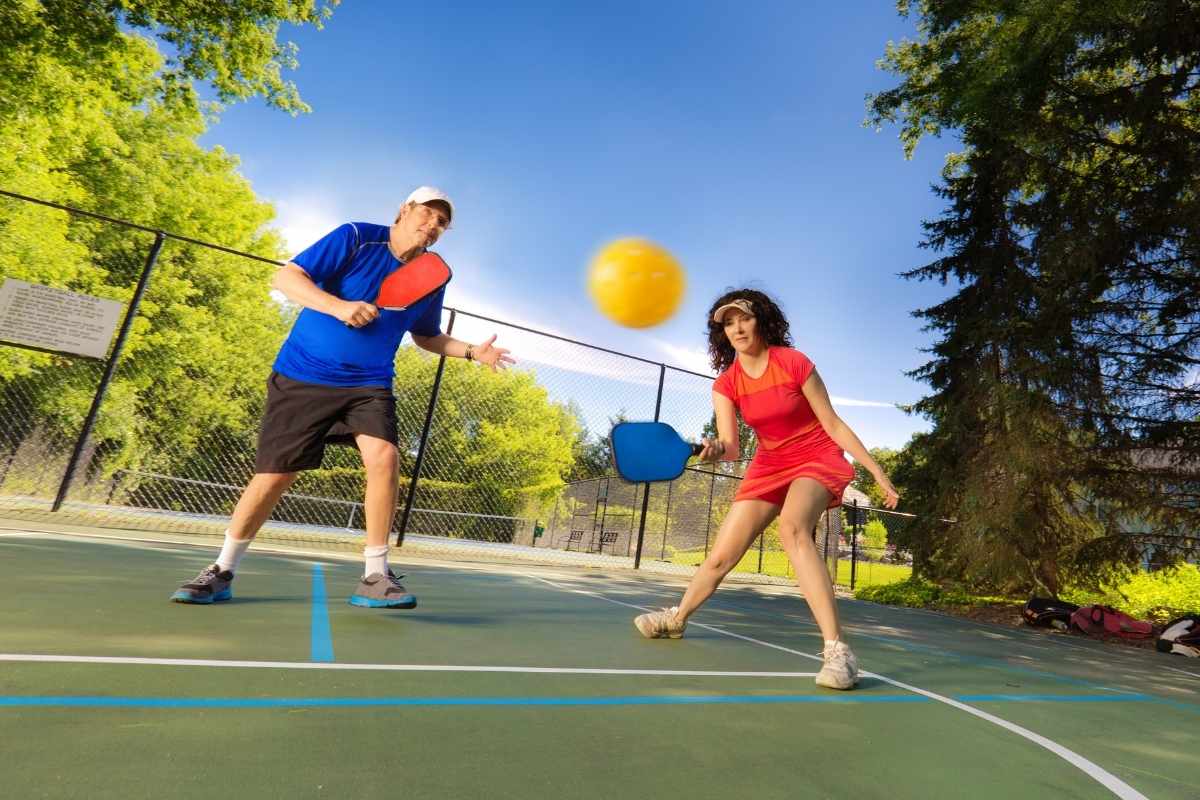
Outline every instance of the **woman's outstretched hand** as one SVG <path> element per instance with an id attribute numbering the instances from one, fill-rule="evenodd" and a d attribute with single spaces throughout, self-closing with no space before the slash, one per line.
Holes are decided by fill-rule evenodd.
<path id="1" fill-rule="evenodd" d="M 897 507 L 899 499 L 899 493 L 885 474 L 879 473 L 873 477 L 885 496 L 884 504 L 887 509 L 894 509 Z"/>

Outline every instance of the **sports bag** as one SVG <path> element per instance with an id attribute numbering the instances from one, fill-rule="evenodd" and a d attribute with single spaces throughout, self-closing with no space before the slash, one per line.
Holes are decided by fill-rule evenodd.
<path id="1" fill-rule="evenodd" d="M 1027 624 L 1034 626 L 1047 627 L 1053 627 L 1064 630 L 1069 626 L 1071 615 L 1079 609 L 1078 605 L 1063 600 L 1048 598 L 1035 597 L 1029 599 L 1022 610 L 1022 615 Z"/>
<path id="2" fill-rule="evenodd" d="M 1152 623 L 1135 619 L 1111 607 L 1102 605 L 1088 605 L 1080 608 L 1071 615 L 1071 624 L 1086 634 L 1098 638 L 1113 636 L 1128 639 L 1145 639 L 1154 635 Z"/>

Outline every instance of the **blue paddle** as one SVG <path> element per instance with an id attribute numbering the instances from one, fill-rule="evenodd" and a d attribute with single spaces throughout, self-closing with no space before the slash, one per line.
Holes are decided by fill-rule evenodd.
<path id="1" fill-rule="evenodd" d="M 689 458 L 700 453 L 703 445 L 687 442 L 668 424 L 660 422 L 619 422 L 612 428 L 610 439 L 616 470 L 621 477 L 630 482 L 650 482 L 674 480 L 682 474 Z"/>

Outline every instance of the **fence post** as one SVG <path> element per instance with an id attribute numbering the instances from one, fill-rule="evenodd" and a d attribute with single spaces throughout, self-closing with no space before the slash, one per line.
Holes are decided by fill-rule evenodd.
<path id="1" fill-rule="evenodd" d="M 651 484 L 646 481 L 643 491 L 641 515 L 639 524 L 634 562 L 634 569 L 638 569 L 640 565 L 650 490 Z M 660 375 L 657 390 L 654 420 L 659 422 L 664 385 L 666 365 L 660 363 Z"/>
<path id="2" fill-rule="evenodd" d="M 99 385 L 94 395 L 92 403 L 65 469 L 51 512 L 57 512 L 61 507 L 67 494 L 83 450 L 94 426 L 103 398 L 115 372 L 126 339 L 147 287 L 151 272 L 158 258 L 166 237 L 164 232 L 157 230 L 154 242 L 147 256 L 134 293 L 127 310 Z"/>
<path id="3" fill-rule="evenodd" d="M 108 495 L 107 494 L 105 505 L 111 506 L 120 483 L 119 475 L 124 471 L 122 470 L 115 470 L 112 476 L 112 481 Z"/>
<path id="4" fill-rule="evenodd" d="M 604 482 L 603 501 L 603 511 L 599 507 L 600 497 L 599 487 L 598 485 L 597 504 L 597 510 L 600 514 L 599 525 L 599 537 L 597 540 L 595 517 L 593 517 L 593 538 L 598 543 L 597 552 L 602 554 L 603 550 L 603 537 L 607 520 L 607 510 L 611 496 L 611 478 L 607 477 L 602 479 Z M 588 548 L 590 552 L 590 542 Z"/>
<path id="5" fill-rule="evenodd" d="M 765 536 L 765 530 L 759 534 L 759 543 L 758 566 L 757 573 L 762 574 Z"/>
<path id="6" fill-rule="evenodd" d="M 853 593 L 855 588 L 856 576 L 857 554 L 857 543 L 859 526 L 860 522 L 857 498 L 853 502 L 853 517 L 851 549 L 851 573 L 850 588 Z"/>
<path id="7" fill-rule="evenodd" d="M 630 515 L 630 527 L 629 529 L 630 537 L 627 541 L 626 554 L 628 558 L 630 554 L 630 550 L 634 545 L 633 529 L 636 516 L 631 506 Z M 638 487 L 635 487 L 635 490 L 633 500 L 633 505 L 636 506 L 638 497 Z"/>
<path id="8" fill-rule="evenodd" d="M 830 557 L 830 541 L 832 530 L 832 524 L 833 514 L 827 511 L 825 517 L 826 520 L 823 550 L 822 549 L 827 572 L 830 573 L 831 580 L 836 584 L 836 568 L 837 560 L 836 545 L 835 545 L 832 560 Z M 841 518 L 841 513 L 839 509 L 838 514 L 839 521 Z"/>
<path id="9" fill-rule="evenodd" d="M 561 495 L 555 497 L 555 505 L 548 524 L 549 533 L 548 540 L 549 546 L 553 546 L 553 539 L 557 528 L 559 507 L 561 499 Z M 535 535 L 532 546 L 536 547 L 536 541 L 537 537 Z"/>
<path id="10" fill-rule="evenodd" d="M 12 452 L 6 460 L 3 471 L 0 471 L 0 484 L 3 484 L 10 469 L 15 460 L 19 447 L 19 443 L 14 443 Z"/>
<path id="11" fill-rule="evenodd" d="M 402 546 L 415 499 L 416 490 L 425 454 L 428 437 L 430 432 L 447 357 L 443 354 L 439 358 L 426 415 L 406 499 L 396 540 L 396 547 Z M 451 308 L 446 331 L 447 336 L 452 333 L 457 312 Z"/>
<path id="12" fill-rule="evenodd" d="M 712 512 L 713 497 L 715 492 L 715 488 L 716 472 L 714 467 L 710 484 L 710 490 L 708 502 L 708 508 L 706 522 L 705 558 L 707 557 L 709 548 L 709 542 L 711 530 Z"/>
<path id="13" fill-rule="evenodd" d="M 666 509 L 664 517 L 664 522 L 662 548 L 660 555 L 660 560 L 665 562 L 665 551 L 669 525 L 671 504 L 672 500 L 672 494 L 674 481 L 668 482 L 668 494 L 666 504 Z"/>

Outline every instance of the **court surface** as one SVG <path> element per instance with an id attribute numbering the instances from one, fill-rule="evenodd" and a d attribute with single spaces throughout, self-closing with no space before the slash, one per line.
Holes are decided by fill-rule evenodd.
<path id="1" fill-rule="evenodd" d="M 112 798 L 205 796 L 274 797 L 623 798 L 1195 798 L 1200 796 L 1200 667 L 1187 659 L 854 601 L 839 601 L 848 637 L 866 671 L 858 691 L 839 693 L 814 686 L 821 640 L 801 597 L 785 587 L 730 586 L 720 590 L 677 641 L 644 640 L 630 624 L 635 613 L 677 602 L 684 582 L 626 572 L 472 564 L 407 563 L 392 555 L 420 606 L 412 611 L 364 610 L 345 603 L 362 569 L 359 560 L 252 548 L 235 580 L 233 601 L 205 607 L 168 603 L 170 592 L 213 559 L 213 546 L 0 529 L 0 731 L 3 796 Z"/>

